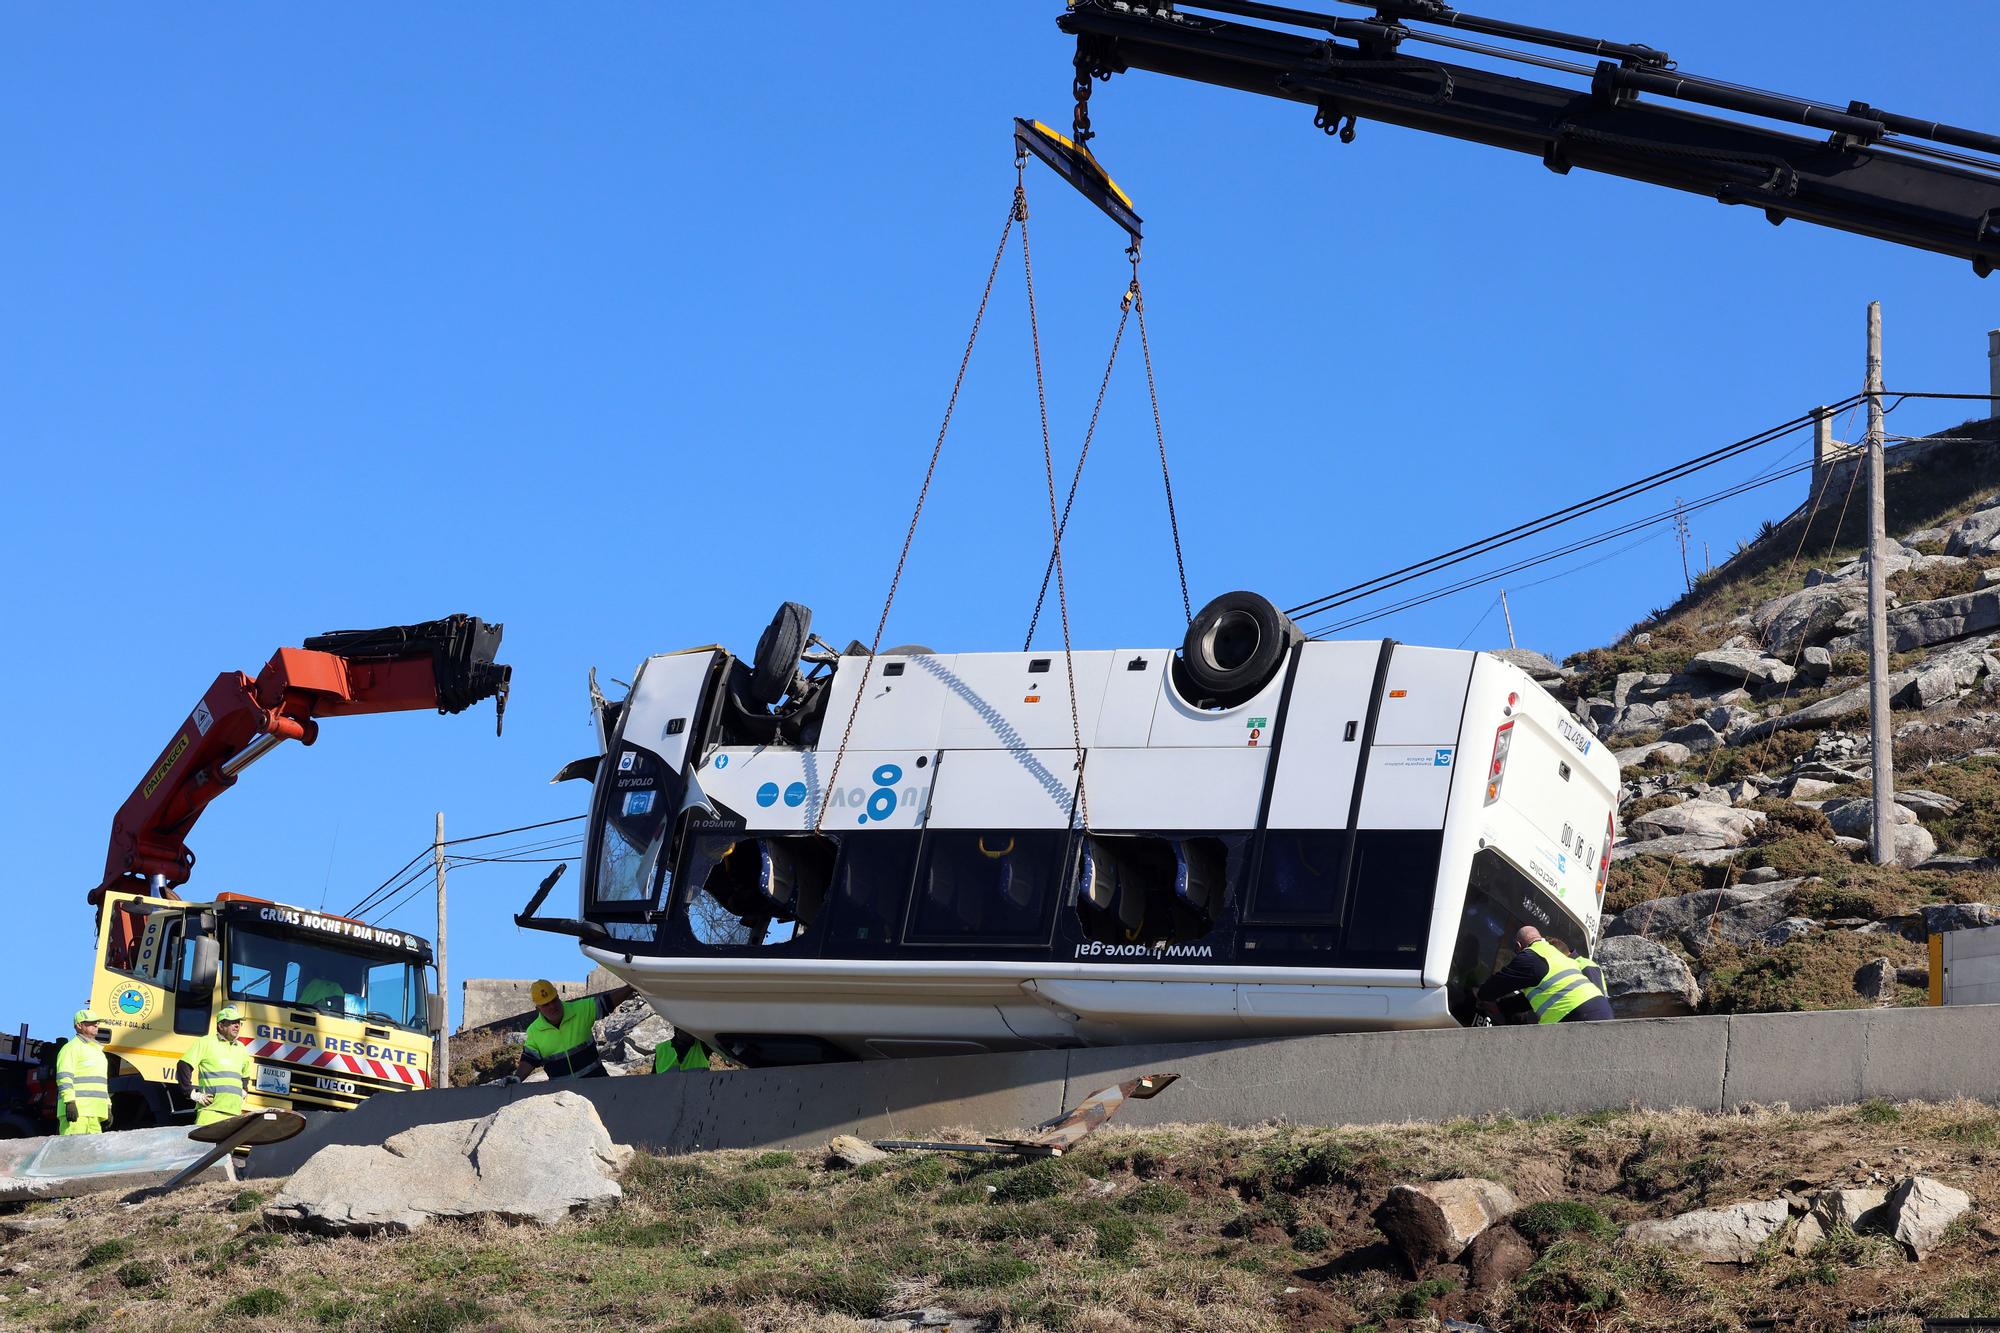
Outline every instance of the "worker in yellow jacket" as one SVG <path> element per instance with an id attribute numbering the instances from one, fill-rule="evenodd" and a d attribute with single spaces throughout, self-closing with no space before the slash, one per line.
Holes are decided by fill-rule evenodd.
<path id="1" fill-rule="evenodd" d="M 200 1038 L 188 1049 L 177 1065 L 177 1081 L 181 1089 L 197 1106 L 196 1126 L 206 1125 L 235 1116 L 245 1110 L 244 1099 L 255 1077 L 255 1061 L 240 1040 L 242 1015 L 234 1006 L 224 1006 L 216 1015 L 214 1033 Z"/>
<path id="2" fill-rule="evenodd" d="M 655 1047 L 653 1072 L 657 1074 L 678 1071 L 705 1071 L 709 1069 L 709 1052 L 703 1043 L 692 1035 L 677 1030 L 672 1038 L 661 1042 Z"/>
<path id="3" fill-rule="evenodd" d="M 523 1045 L 514 1076 L 515 1082 L 525 1078 L 537 1068 L 543 1069 L 549 1079 L 606 1077 L 607 1073 L 594 1037 L 594 1025 L 635 993 L 630 985 L 575 1000 L 564 1000 L 552 982 L 540 978 L 531 986 L 531 999 L 538 1013 L 524 1034 Z"/>
<path id="4" fill-rule="evenodd" d="M 87 1008 L 76 1012 L 73 1020 L 74 1036 L 59 1049 L 56 1062 L 58 1128 L 61 1135 L 99 1133 L 109 1120 L 111 1107 L 108 1085 L 108 1061 L 99 1041 L 99 1021 Z"/>

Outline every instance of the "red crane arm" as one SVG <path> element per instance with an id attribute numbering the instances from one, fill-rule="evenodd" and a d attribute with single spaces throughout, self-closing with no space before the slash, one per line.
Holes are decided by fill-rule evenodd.
<path id="1" fill-rule="evenodd" d="M 456 614 L 442 620 L 370 630 L 336 632 L 307 639 L 301 648 L 280 648 L 254 679 L 239 672 L 220 673 L 114 817 L 103 882 L 89 896 L 94 904 L 106 889 L 120 888 L 174 899 L 196 861 L 184 839 L 209 803 L 234 784 L 241 771 L 288 738 L 311 746 L 318 734 L 318 718 L 434 708 L 454 714 L 488 697 L 496 698 L 496 731 L 503 716 L 511 669 L 494 661 L 504 626 Z"/>

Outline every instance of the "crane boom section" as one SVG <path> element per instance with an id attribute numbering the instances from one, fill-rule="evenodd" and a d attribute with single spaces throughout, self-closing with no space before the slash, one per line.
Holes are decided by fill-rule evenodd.
<path id="1" fill-rule="evenodd" d="M 114 817 L 104 878 L 90 896 L 93 903 L 113 887 L 173 899 L 173 888 L 187 881 L 195 859 L 185 840 L 207 805 L 234 783 L 242 770 L 285 739 L 311 745 L 317 737 L 319 718 L 427 709 L 456 713 L 490 696 L 503 712 L 511 669 L 494 661 L 503 627 L 461 614 L 441 620 L 374 630 L 342 631 L 307 639 L 304 647 L 281 647 L 254 678 L 238 671 L 219 674 Z"/>
<path id="2" fill-rule="evenodd" d="M 1077 38 L 1078 92 L 1087 97 L 1088 80 L 1139 69 L 1312 105 L 1317 126 L 1348 140 L 1359 117 L 1534 155 L 1559 174 L 1580 167 L 1760 209 L 1773 224 L 1795 219 L 1968 260 L 1982 277 L 2000 263 L 2000 163 L 1969 155 L 2000 152 L 2000 137 L 1890 113 L 1857 102 L 1844 109 L 1669 72 L 1651 48 L 1594 44 L 1621 57 L 1588 67 L 1518 52 L 1474 48 L 1589 75 L 1589 88 L 1572 88 L 1403 53 L 1405 41 L 1468 44 L 1407 26 L 1398 15 L 1408 11 L 1448 24 L 1461 17 L 1444 5 L 1384 5 L 1372 20 L 1351 19 L 1237 0 L 1200 6 L 1353 37 L 1353 43 L 1183 12 L 1174 5 L 1115 0 L 1073 0 L 1058 25 Z M 1516 38 L 1576 51 L 1587 43 L 1543 34 Z M 1673 102 L 1697 103 L 1758 119 L 1734 120 L 1685 109 Z M 1819 139 L 1756 122 L 1773 119 L 1828 133 Z"/>

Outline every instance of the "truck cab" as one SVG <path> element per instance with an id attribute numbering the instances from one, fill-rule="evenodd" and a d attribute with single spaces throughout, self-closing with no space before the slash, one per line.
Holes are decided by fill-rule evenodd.
<path id="1" fill-rule="evenodd" d="M 212 1032 L 214 1012 L 227 1003 L 245 1014 L 241 1038 L 256 1060 L 256 1072 L 245 1103 L 250 1107 L 347 1110 L 373 1094 L 431 1087 L 434 1041 L 442 1006 L 433 992 L 431 945 L 420 936 L 245 895 L 223 894 L 208 903 L 115 892 L 105 895 L 100 912 L 91 1004 L 108 1023 L 114 1126 L 130 1128 L 191 1118 L 193 1109 L 175 1085 L 175 1066 L 197 1039 Z"/>

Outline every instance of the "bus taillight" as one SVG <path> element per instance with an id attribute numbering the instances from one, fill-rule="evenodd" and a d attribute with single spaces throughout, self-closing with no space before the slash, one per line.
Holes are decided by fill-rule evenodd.
<path id="1" fill-rule="evenodd" d="M 1510 719 L 1497 729 L 1492 758 L 1490 763 L 1484 805 L 1490 805 L 1498 801 L 1507 758 L 1511 743 L 1511 733 L 1515 723 Z"/>
<path id="2" fill-rule="evenodd" d="M 1615 811 L 1607 814 L 1606 832 L 1600 853 L 1596 887 L 1596 892 L 1600 907 L 1607 891 L 1609 870 L 1611 865 L 1611 852 L 1615 834 Z"/>

